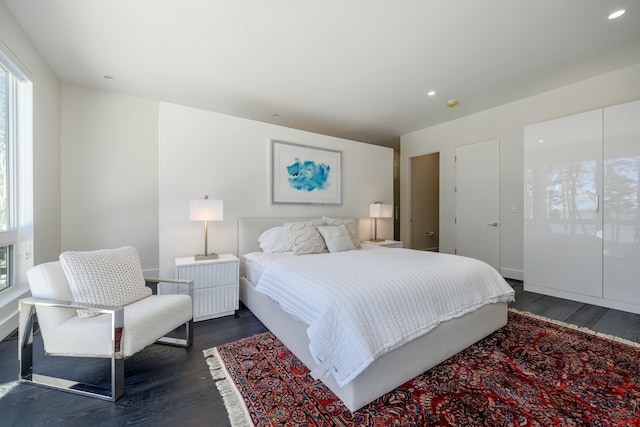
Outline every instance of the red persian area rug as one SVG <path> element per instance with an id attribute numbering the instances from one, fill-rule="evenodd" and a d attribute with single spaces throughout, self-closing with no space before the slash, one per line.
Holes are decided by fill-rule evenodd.
<path id="1" fill-rule="evenodd" d="M 640 346 L 546 319 L 510 310 L 508 325 L 352 414 L 321 382 L 312 379 L 307 368 L 276 338 L 269 332 L 247 338 L 204 351 L 234 426 L 548 426 L 640 426 Z"/>

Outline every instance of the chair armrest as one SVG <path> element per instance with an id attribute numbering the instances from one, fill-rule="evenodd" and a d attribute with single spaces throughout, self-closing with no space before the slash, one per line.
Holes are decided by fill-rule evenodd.
<path id="1" fill-rule="evenodd" d="M 124 310 L 124 307 L 118 306 L 103 305 L 60 300 L 31 297 L 28 298 L 20 299 L 19 304 L 26 304 L 34 306 L 52 307 L 74 309 L 88 310 L 114 315 L 118 312 Z"/>
<path id="2" fill-rule="evenodd" d="M 194 281 L 190 279 L 171 279 L 153 278 L 145 278 L 146 285 L 151 288 L 154 295 L 158 293 L 158 283 L 165 283 L 170 284 L 177 285 L 178 290 L 180 286 L 187 286 L 188 294 L 193 300 L 194 286 Z"/>
<path id="3" fill-rule="evenodd" d="M 150 278 L 145 278 L 146 283 L 166 283 L 193 285 L 193 280 L 187 279 L 167 279 L 148 277 Z"/>

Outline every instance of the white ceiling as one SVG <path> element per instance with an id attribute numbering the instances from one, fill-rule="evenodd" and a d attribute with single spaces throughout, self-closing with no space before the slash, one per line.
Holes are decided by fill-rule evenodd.
<path id="1" fill-rule="evenodd" d="M 400 135 L 640 62 L 640 0 L 226 0 L 2 0 L 61 79 L 67 82 L 185 105 L 251 119 L 376 144 L 397 146 Z M 617 20 L 609 21 L 607 15 L 621 6 L 628 12 Z M 454 110 L 445 106 L 450 98 L 460 102 Z M 436 97 L 427 97 L 428 90 L 437 90 Z"/>

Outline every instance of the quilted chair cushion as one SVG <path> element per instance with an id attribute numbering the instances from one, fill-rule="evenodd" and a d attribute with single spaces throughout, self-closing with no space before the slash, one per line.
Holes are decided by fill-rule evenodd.
<path id="1" fill-rule="evenodd" d="M 78 317 L 77 310 L 47 307 L 37 307 L 38 321 L 47 354 L 58 355 L 68 355 L 92 357 L 111 357 L 112 347 L 110 316 L 106 314 L 85 318 Z M 153 295 L 126 306 L 124 312 L 124 327 L 121 351 L 115 358 L 127 358 L 177 327 L 192 319 L 192 307 L 191 298 L 187 295 Z M 27 271 L 32 297 L 68 301 L 73 299 L 70 287 L 60 262 L 56 261 L 37 265 Z"/>
<path id="2" fill-rule="evenodd" d="M 177 327 L 192 319 L 192 306 L 191 299 L 188 295 L 178 294 L 152 295 L 128 305 L 124 309 L 124 323 L 121 352 L 115 355 L 116 358 L 126 358 L 141 350 Z M 43 330 L 46 352 L 53 355 L 70 355 L 84 357 L 110 357 L 113 351 L 111 334 L 110 317 L 108 313 L 88 318 L 72 317 L 60 324 L 46 335 Z"/>
<path id="3" fill-rule="evenodd" d="M 92 251 L 70 251 L 60 254 L 60 262 L 69 283 L 74 302 L 119 306 L 124 306 L 151 295 L 152 291 L 145 284 L 138 253 L 136 249 L 130 246 L 115 249 L 107 249 Z M 78 316 L 82 318 L 96 316 L 100 313 L 87 310 L 78 310 Z"/>

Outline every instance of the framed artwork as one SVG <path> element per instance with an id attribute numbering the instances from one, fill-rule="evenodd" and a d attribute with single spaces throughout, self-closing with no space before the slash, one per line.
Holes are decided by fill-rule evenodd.
<path id="1" fill-rule="evenodd" d="M 276 140 L 272 140 L 272 204 L 314 204 L 337 205 L 341 204 L 341 152 L 337 151 L 310 147 Z"/>

